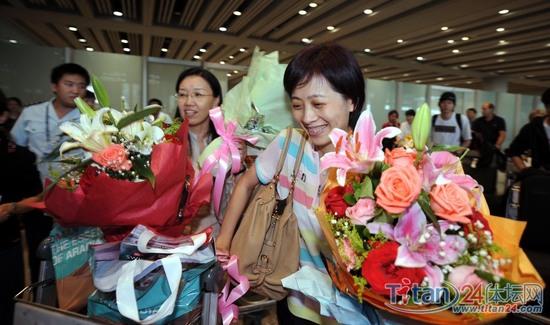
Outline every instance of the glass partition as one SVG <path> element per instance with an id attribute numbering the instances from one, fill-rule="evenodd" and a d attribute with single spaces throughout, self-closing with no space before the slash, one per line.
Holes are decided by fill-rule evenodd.
<path id="1" fill-rule="evenodd" d="M 506 121 L 506 138 L 501 148 L 507 148 L 513 139 L 516 133 L 515 126 L 515 111 L 516 95 L 507 93 L 497 93 L 497 99 L 498 105 L 495 109 L 495 113 Z"/>
<path id="2" fill-rule="evenodd" d="M 387 120 L 387 112 L 396 108 L 395 97 L 396 99 L 396 82 L 392 81 L 386 81 L 371 79 L 367 79 L 367 109 L 371 109 L 375 121 L 378 128 Z"/>
<path id="3" fill-rule="evenodd" d="M 410 109 L 414 109 L 415 110 L 421 106 L 426 100 L 426 95 L 427 85 L 420 84 L 406 83 L 401 83 L 402 90 L 401 97 L 401 109 L 404 113 L 400 115 L 400 120 L 403 121 L 405 120 L 404 112 Z"/>
<path id="4" fill-rule="evenodd" d="M 0 43 L 0 86 L 6 97 L 16 97 L 20 98 L 25 106 L 44 101 L 53 97 L 50 82 L 50 74 L 52 69 L 56 66 L 64 63 L 64 50 L 59 48 L 43 47 L 27 45 Z"/>
<path id="5" fill-rule="evenodd" d="M 113 108 L 121 108 L 120 99 L 124 95 L 130 110 L 136 105 L 142 106 L 142 60 L 140 56 L 136 56 L 120 54 L 94 52 L 90 52 L 79 50 L 75 50 L 73 56 L 73 62 L 77 63 L 83 66 L 92 74 L 98 77 L 103 83 L 108 91 L 112 104 Z"/>

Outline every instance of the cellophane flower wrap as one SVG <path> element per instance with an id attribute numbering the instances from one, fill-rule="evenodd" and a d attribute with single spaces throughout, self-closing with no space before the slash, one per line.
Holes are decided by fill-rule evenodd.
<path id="1" fill-rule="evenodd" d="M 149 226 L 165 234 L 179 234 L 184 224 L 183 219 L 192 218 L 200 206 L 209 203 L 212 180 L 211 175 L 205 175 L 194 183 L 194 171 L 188 155 L 188 124 L 186 120 L 169 125 L 162 119 L 153 119 L 161 107 L 146 107 L 143 111 L 133 112 L 120 111 L 110 108 L 100 89 L 95 92 L 103 108 L 95 111 L 78 98 L 76 102 L 81 112 L 80 122 L 66 122 L 59 127 L 75 141 L 61 144 L 60 153 L 63 162 L 63 152 L 77 147 L 84 148 L 85 158 L 77 161 L 69 161 L 74 167 L 69 170 L 47 189 L 44 200 L 46 211 L 55 217 L 59 223 L 65 226 L 99 226 L 107 234 L 122 236 L 138 224 Z"/>
<path id="2" fill-rule="evenodd" d="M 370 110 L 363 112 L 352 134 L 335 128 L 330 135 L 336 151 L 321 157 L 321 169 L 329 169 L 329 179 L 322 196 L 317 215 L 332 255 L 327 261 L 328 270 L 335 284 L 341 291 L 389 312 L 428 323 L 461 323 L 493 320 L 506 315 L 509 310 L 502 313 L 480 312 L 453 312 L 452 306 L 462 304 L 479 305 L 488 302 L 479 297 L 495 291 L 486 290 L 530 282 L 540 290 L 544 283 L 519 246 L 519 240 L 526 223 L 490 216 L 480 187 L 474 179 L 464 174 L 458 157 L 447 151 L 432 152 L 426 146 L 431 121 L 428 105 L 423 105 L 418 111 L 413 126 L 414 145 L 382 151 L 382 139 L 397 137 L 401 131 L 390 126 L 377 132 Z M 514 301 L 515 306 L 531 298 L 523 296 L 521 302 Z M 431 298 L 423 301 L 419 297 L 426 299 L 426 293 L 432 293 Z M 495 306 L 503 302 L 493 299 Z"/>

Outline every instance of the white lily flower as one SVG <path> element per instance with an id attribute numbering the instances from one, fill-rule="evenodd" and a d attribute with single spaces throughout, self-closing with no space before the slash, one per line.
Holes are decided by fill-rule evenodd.
<path id="1" fill-rule="evenodd" d="M 65 142 L 61 145 L 60 150 L 61 155 L 66 151 L 74 148 L 81 147 L 89 151 L 96 152 L 101 151 L 111 145 L 111 134 L 119 131 L 115 126 L 109 125 L 105 125 L 103 122 L 103 117 L 106 112 L 110 110 L 109 108 L 103 108 L 97 112 L 92 119 L 84 114 L 80 115 L 80 123 L 72 122 L 65 122 L 59 128 L 77 142 Z"/>
<path id="2" fill-rule="evenodd" d="M 146 122 L 141 123 L 142 130 L 136 134 L 140 142 L 136 146 L 137 150 L 141 153 L 147 155 L 151 154 L 153 145 L 161 143 L 164 137 L 164 133 L 161 128 L 152 125 Z"/>

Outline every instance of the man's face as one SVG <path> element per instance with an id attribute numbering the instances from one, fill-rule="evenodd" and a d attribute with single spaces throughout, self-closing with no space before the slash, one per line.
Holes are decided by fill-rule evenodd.
<path id="1" fill-rule="evenodd" d="M 449 100 L 444 100 L 439 103 L 439 106 L 442 114 L 446 114 L 448 115 L 452 113 L 454 109 L 454 105 L 453 101 Z"/>
<path id="2" fill-rule="evenodd" d="M 84 77 L 76 74 L 65 74 L 56 84 L 52 84 L 52 90 L 56 95 L 57 99 L 60 101 L 63 106 L 68 107 L 76 107 L 74 100 L 78 97 L 84 97 L 86 90 L 87 85 Z"/>
<path id="3" fill-rule="evenodd" d="M 467 112 L 467 116 L 470 121 L 474 120 L 476 117 L 476 113 L 470 110 L 468 111 Z"/>
<path id="4" fill-rule="evenodd" d="M 493 114 L 493 108 L 491 108 L 487 105 L 483 105 L 482 108 L 482 113 L 484 117 L 491 117 Z"/>

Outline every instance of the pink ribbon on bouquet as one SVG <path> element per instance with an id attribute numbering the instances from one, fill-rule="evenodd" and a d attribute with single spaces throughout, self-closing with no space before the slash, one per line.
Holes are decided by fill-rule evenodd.
<path id="1" fill-rule="evenodd" d="M 238 256 L 233 255 L 227 260 L 219 259 L 223 269 L 228 273 L 229 277 L 222 291 L 218 300 L 218 309 L 222 317 L 222 321 L 223 325 L 229 325 L 233 320 L 237 320 L 239 310 L 235 302 L 247 292 L 249 288 L 249 282 L 247 277 L 240 274 L 238 268 Z M 230 287 L 231 279 L 238 284 L 230 291 Z"/>
<path id="2" fill-rule="evenodd" d="M 258 141 L 257 137 L 246 135 L 237 135 L 236 132 L 238 125 L 236 121 L 229 121 L 225 124 L 223 113 L 220 107 L 216 107 L 209 111 L 210 118 L 220 138 L 223 140 L 219 148 L 206 158 L 200 173 L 202 174 L 209 173 L 217 166 L 216 180 L 215 178 L 213 196 L 214 208 L 216 215 L 219 215 L 222 194 L 226 175 L 229 170 L 234 174 L 238 173 L 241 168 L 241 158 L 239 150 L 237 146 L 238 141 L 244 141 L 254 145 Z"/>

